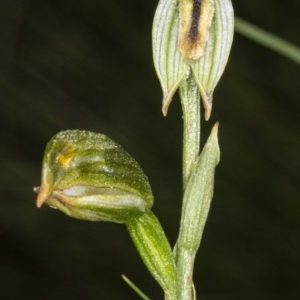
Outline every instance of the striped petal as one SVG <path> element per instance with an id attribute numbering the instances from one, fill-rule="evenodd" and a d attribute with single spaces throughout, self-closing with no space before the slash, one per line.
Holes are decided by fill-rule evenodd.
<path id="1" fill-rule="evenodd" d="M 190 68 L 184 60 L 179 50 L 178 44 L 179 22 L 179 7 L 178 9 L 179 1 L 177 0 L 160 0 L 156 11 L 153 23 L 153 32 L 152 36 L 153 42 L 153 55 L 155 68 L 163 90 L 163 98 L 162 111 L 164 115 L 166 115 L 173 96 L 186 72 Z"/>
<path id="2" fill-rule="evenodd" d="M 223 73 L 228 60 L 233 38 L 234 28 L 234 15 L 231 0 L 214 0 L 214 15 L 210 29 L 209 35 L 204 53 L 199 60 L 190 61 L 190 64 L 201 95 L 205 110 L 205 119 L 208 120 L 211 114 L 212 106 L 213 92 Z"/>

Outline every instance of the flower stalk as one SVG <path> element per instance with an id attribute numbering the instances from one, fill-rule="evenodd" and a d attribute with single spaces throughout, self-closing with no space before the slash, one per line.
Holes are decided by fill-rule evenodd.
<path id="1" fill-rule="evenodd" d="M 199 154 L 200 148 L 200 126 L 201 122 L 200 105 L 200 98 L 198 88 L 196 83 L 194 80 L 190 69 L 182 81 L 179 88 L 181 103 L 183 114 L 183 180 L 183 187 L 184 191 L 194 163 Z"/>

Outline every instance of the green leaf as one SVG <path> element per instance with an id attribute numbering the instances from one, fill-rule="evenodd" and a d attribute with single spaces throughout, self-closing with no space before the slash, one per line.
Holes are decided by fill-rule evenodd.
<path id="1" fill-rule="evenodd" d="M 242 19 L 235 17 L 235 29 L 239 34 L 243 35 L 248 38 L 288 58 L 295 62 L 295 63 L 300 64 L 300 48 L 293 44 L 279 37 L 275 36 L 275 35 L 256 26 Z"/>
<path id="2" fill-rule="evenodd" d="M 218 130 L 218 123 L 213 128 L 211 133 L 201 153 L 196 162 L 186 188 L 184 196 L 184 204 L 182 212 L 186 217 L 181 231 L 188 234 L 180 238 L 181 243 L 189 247 L 198 248 L 199 246 L 203 230 L 209 210 L 211 200 L 213 195 L 214 179 L 215 170 L 220 158 L 220 150 L 219 150 L 217 134 Z"/>
<path id="3" fill-rule="evenodd" d="M 200 155 L 197 159 L 193 168 L 185 190 L 183 202 L 180 230 L 175 250 L 178 274 L 178 299 L 182 300 L 187 299 L 192 299 L 193 289 L 193 269 L 195 257 L 198 250 L 207 218 L 213 193 L 215 169 L 219 161 L 220 157 L 217 134 L 218 128 L 218 123 L 213 128 L 211 133 Z"/>
<path id="4" fill-rule="evenodd" d="M 152 300 L 140 290 L 127 276 L 123 275 L 122 274 L 122 278 L 138 295 L 142 298 L 140 299 L 147 300 Z"/>
<path id="5" fill-rule="evenodd" d="M 153 213 L 150 211 L 138 217 L 130 219 L 126 224 L 129 233 L 144 263 L 152 275 L 160 285 L 164 291 L 166 299 L 171 300 L 176 300 L 177 277 L 175 263 L 172 250 L 167 239 L 159 222 Z"/>

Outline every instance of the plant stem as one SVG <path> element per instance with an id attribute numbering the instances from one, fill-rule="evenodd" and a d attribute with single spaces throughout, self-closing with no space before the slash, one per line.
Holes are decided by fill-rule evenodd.
<path id="1" fill-rule="evenodd" d="M 190 177 L 193 166 L 199 154 L 200 146 L 200 98 L 198 89 L 195 81 L 193 77 L 190 69 L 180 86 L 180 95 L 183 114 L 183 190 L 185 191 L 186 186 Z M 177 289 L 178 299 L 190 300 L 193 299 L 193 285 L 192 278 L 195 253 L 196 249 L 183 249 L 184 245 L 178 243 L 175 248 L 175 254 L 177 261 L 178 288 Z M 185 214 L 182 214 L 181 219 L 181 224 L 185 223 Z M 181 207 L 185 207 L 184 202 Z"/>
<path id="2" fill-rule="evenodd" d="M 191 169 L 196 159 L 199 154 L 200 144 L 200 98 L 198 89 L 195 81 L 193 78 L 190 68 L 187 75 L 186 73 L 186 78 L 182 82 L 179 89 L 183 114 L 183 188 L 184 190 L 191 172 Z"/>
<path id="3" fill-rule="evenodd" d="M 178 282 L 177 299 L 180 300 L 194 300 L 193 293 L 193 276 L 194 260 L 196 253 L 196 251 L 188 249 L 189 248 L 184 249 L 181 247 L 182 248 L 178 250 L 177 255 L 179 257 L 177 265 L 178 275 Z"/>

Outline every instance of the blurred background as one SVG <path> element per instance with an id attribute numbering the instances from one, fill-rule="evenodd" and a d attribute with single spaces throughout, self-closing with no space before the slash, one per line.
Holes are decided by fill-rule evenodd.
<path id="1" fill-rule="evenodd" d="M 155 210 L 173 246 L 177 236 L 181 202 L 181 158 L 182 120 L 178 95 L 174 100 L 165 119 L 161 113 L 161 89 L 153 68 L 151 48 L 151 25 L 157 1 L 45 0 L 0 0 L 0 281 L 0 299 L 84 300 L 89 299 L 140 299 L 119 277 L 124 273 L 153 299 L 163 299 L 162 292 L 146 270 L 132 244 L 124 226 L 106 223 L 93 223 L 75 220 L 47 207 L 36 208 L 33 187 L 39 185 L 41 164 L 44 148 L 49 139 L 60 130 L 75 128 L 100 132 L 109 136 L 123 146 L 140 164 L 150 179 L 155 197 Z M 217 169 L 215 193 L 208 221 L 195 267 L 195 282 L 199 299 L 211 300 L 228 299 L 300 299 L 300 189 L 299 184 L 300 154 L 300 95 L 299 88 L 300 66 L 281 56 L 241 36 L 236 33 L 229 63 L 214 96 L 214 106 L 211 120 L 202 124 L 204 141 L 214 122 L 220 121 L 221 162 Z M 282 1 L 261 0 L 243 1 L 233 0 L 236 15 L 300 46 L 300 2 L 296 0 Z"/>

